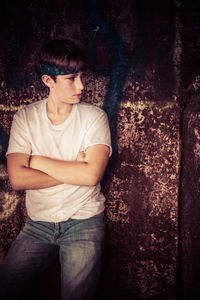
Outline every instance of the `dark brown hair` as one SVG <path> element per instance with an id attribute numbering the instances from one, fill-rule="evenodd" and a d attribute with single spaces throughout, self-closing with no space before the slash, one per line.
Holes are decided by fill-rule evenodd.
<path id="1" fill-rule="evenodd" d="M 51 40 L 45 44 L 40 50 L 39 57 L 39 61 L 40 65 L 51 65 L 56 67 L 62 70 L 66 70 L 67 68 L 71 74 L 79 72 L 81 70 L 86 68 L 86 60 L 85 55 L 82 49 L 76 45 L 70 40 Z"/>

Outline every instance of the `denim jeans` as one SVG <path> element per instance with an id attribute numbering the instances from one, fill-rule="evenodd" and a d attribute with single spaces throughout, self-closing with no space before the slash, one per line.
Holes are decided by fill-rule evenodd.
<path id="1" fill-rule="evenodd" d="M 93 298 L 98 280 L 100 268 L 101 255 L 104 242 L 104 214 L 102 213 L 89 219 L 81 220 L 70 219 L 66 221 L 57 223 L 44 222 L 34 221 L 28 218 L 27 222 L 22 230 L 12 245 L 5 259 L 5 263 L 1 268 L 0 282 L 3 292 L 1 299 L 9 300 L 18 299 L 22 299 L 21 294 L 29 283 L 34 281 L 52 262 L 58 254 L 59 256 L 61 275 L 61 300 L 80 300 L 78 299 L 88 300 Z M 28 299 L 28 295 L 24 298 Z"/>

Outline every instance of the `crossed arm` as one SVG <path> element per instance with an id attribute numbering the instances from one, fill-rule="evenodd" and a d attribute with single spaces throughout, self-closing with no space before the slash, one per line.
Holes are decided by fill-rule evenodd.
<path id="1" fill-rule="evenodd" d="M 102 179 L 109 157 L 109 146 L 99 144 L 87 148 L 84 154 L 83 153 L 79 153 L 75 161 L 65 161 L 53 159 L 42 156 L 29 156 L 28 154 L 18 153 L 14 153 L 8 154 L 7 160 L 7 164 L 9 179 L 13 189 L 17 190 L 40 189 L 46 188 L 65 183 L 75 185 L 83 185 L 92 186 L 97 184 Z"/>

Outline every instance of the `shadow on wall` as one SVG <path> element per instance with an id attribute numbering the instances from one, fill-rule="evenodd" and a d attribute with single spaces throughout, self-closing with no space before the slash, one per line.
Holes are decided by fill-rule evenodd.
<path id="1" fill-rule="evenodd" d="M 7 150 L 9 137 L 4 131 L 0 125 L 0 154 L 1 160 L 3 164 L 6 164 L 6 160 L 5 155 Z"/>

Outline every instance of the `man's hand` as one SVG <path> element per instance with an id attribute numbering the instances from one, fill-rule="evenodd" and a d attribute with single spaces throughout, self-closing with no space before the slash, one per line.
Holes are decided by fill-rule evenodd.
<path id="1" fill-rule="evenodd" d="M 80 151 L 82 152 L 79 152 L 77 156 L 76 161 L 80 161 L 85 162 L 86 155 L 84 151 Z"/>

